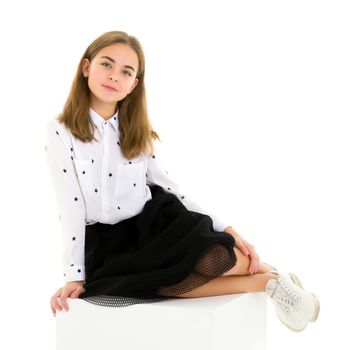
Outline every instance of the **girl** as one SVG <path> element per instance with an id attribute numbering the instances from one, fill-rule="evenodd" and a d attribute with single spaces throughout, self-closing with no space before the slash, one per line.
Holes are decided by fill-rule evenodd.
<path id="1" fill-rule="evenodd" d="M 148 117 L 144 82 L 145 62 L 143 50 L 138 39 L 120 30 L 103 33 L 90 44 L 81 58 L 68 98 L 60 115 L 47 123 L 45 148 L 49 167 L 52 177 L 62 226 L 63 242 L 63 274 L 66 284 L 51 297 L 51 309 L 55 317 L 57 310 L 68 310 L 67 297 L 80 298 L 99 305 L 112 306 L 125 306 L 140 303 L 161 301 L 168 298 L 213 296 L 235 293 L 264 291 L 275 306 L 278 317 L 286 326 L 295 331 L 303 330 L 309 321 L 315 321 L 319 311 L 319 301 L 315 295 L 304 290 L 296 275 L 278 272 L 270 265 L 261 263 L 253 245 L 248 242 L 229 225 L 222 222 L 214 215 L 205 211 L 187 197 L 169 176 L 160 158 L 155 142 L 161 139 L 152 128 Z"/>

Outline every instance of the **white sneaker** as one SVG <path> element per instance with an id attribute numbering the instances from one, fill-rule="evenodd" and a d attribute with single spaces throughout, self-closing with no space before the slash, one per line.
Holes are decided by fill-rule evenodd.
<path id="1" fill-rule="evenodd" d="M 276 313 L 283 324 L 293 331 L 300 331 L 304 330 L 308 322 L 312 322 L 316 320 L 318 316 L 320 305 L 318 298 L 314 294 L 304 290 L 299 280 L 296 275 L 291 273 L 289 274 L 277 272 L 278 278 L 276 279 L 271 279 L 267 282 L 265 291 L 272 301 L 275 307 Z"/>

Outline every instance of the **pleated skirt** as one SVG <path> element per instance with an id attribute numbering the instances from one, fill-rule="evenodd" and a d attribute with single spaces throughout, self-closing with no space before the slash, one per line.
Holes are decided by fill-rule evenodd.
<path id="1" fill-rule="evenodd" d="M 137 215 L 114 224 L 105 224 L 98 222 L 92 225 L 87 225 L 85 235 L 85 278 L 84 285 L 85 291 L 78 297 L 91 303 L 103 306 L 122 307 L 143 303 L 151 303 L 173 298 L 178 298 L 180 294 L 190 291 L 201 286 L 218 277 L 236 265 L 236 259 L 234 250 L 235 240 L 229 233 L 214 231 L 211 216 L 188 210 L 174 194 L 166 192 L 158 185 L 150 186 L 152 197 L 145 205 L 141 213 Z"/>

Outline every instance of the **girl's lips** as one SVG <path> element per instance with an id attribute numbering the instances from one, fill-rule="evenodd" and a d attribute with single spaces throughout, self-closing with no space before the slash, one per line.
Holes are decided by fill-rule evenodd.
<path id="1" fill-rule="evenodd" d="M 103 85 L 102 86 L 108 91 L 114 92 L 115 91 L 116 93 L 117 90 L 113 88 Z"/>

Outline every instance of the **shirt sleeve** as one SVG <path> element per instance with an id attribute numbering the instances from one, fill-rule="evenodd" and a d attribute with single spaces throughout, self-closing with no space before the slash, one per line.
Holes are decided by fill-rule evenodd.
<path id="1" fill-rule="evenodd" d="M 158 185 L 168 192 L 175 194 L 178 198 L 188 210 L 193 211 L 204 214 L 210 216 L 213 222 L 213 228 L 215 231 L 222 232 L 229 224 L 222 221 L 215 215 L 209 211 L 205 210 L 191 199 L 190 199 L 188 195 L 184 193 L 177 183 L 169 177 L 168 172 L 164 164 L 163 158 L 160 154 L 160 150 L 155 141 L 154 144 L 154 151 L 152 155 L 148 158 L 147 181 L 147 185 Z"/>
<path id="2" fill-rule="evenodd" d="M 63 250 L 62 254 L 63 272 L 65 282 L 85 280 L 85 268 L 84 255 L 85 233 L 86 208 L 85 203 L 80 187 L 73 160 L 73 153 L 66 130 L 60 124 L 57 120 L 51 120 L 46 124 L 45 143 L 46 158 L 54 189 L 61 222 L 62 238 L 62 246 Z"/>

